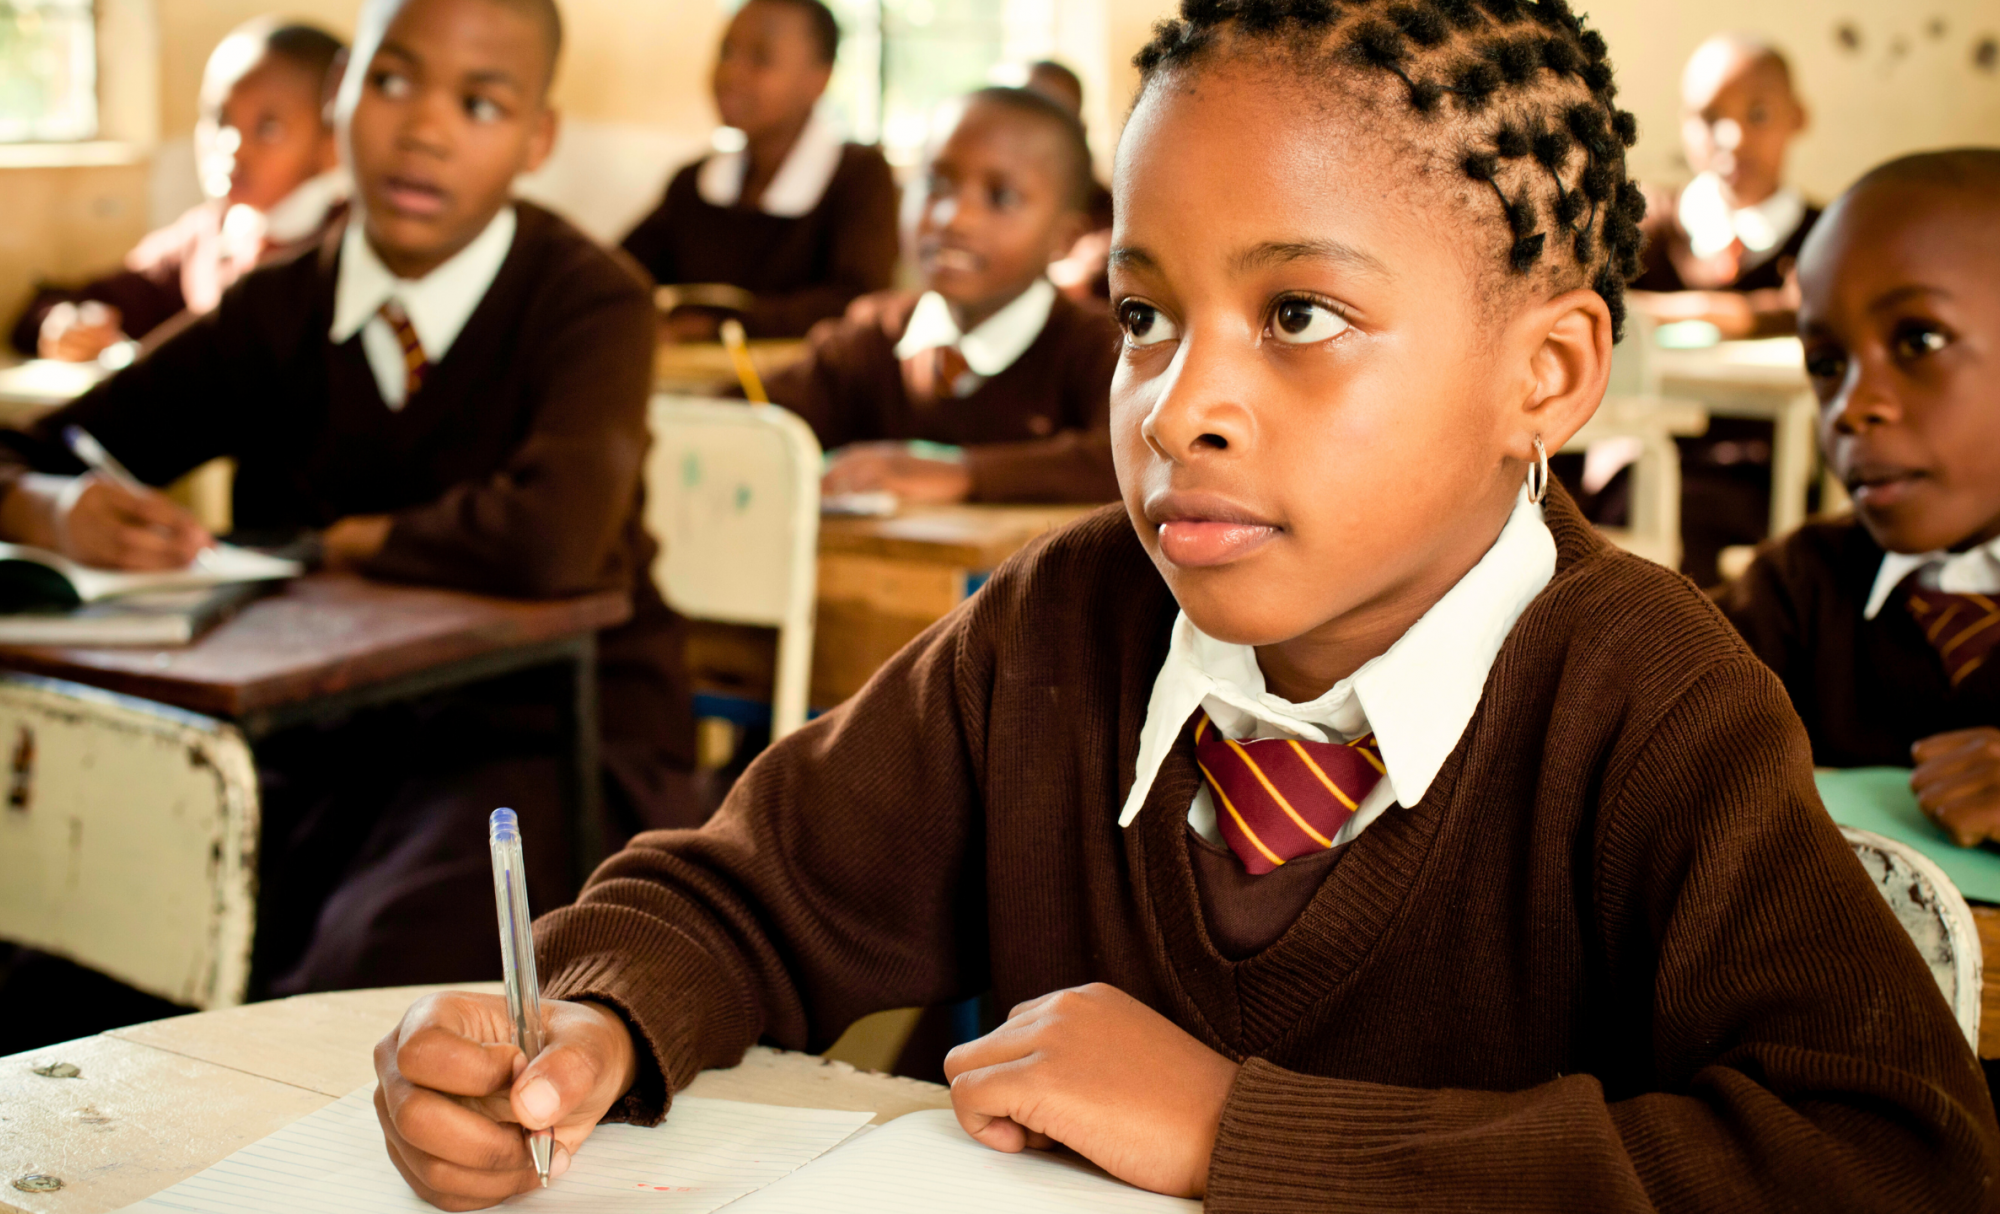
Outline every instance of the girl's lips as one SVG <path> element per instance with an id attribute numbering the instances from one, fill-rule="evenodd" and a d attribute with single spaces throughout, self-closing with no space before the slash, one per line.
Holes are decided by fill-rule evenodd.
<path id="1" fill-rule="evenodd" d="M 1157 534 L 1162 554 L 1174 565 L 1191 568 L 1220 566 L 1239 560 L 1262 547 L 1278 535 L 1280 529 L 1269 524 L 1201 519 L 1179 519 L 1159 524 Z"/>

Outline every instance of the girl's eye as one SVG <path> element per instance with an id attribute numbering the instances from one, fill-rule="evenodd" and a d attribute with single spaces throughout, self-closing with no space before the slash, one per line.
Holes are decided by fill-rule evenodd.
<path id="1" fill-rule="evenodd" d="M 1020 196 L 1012 187 L 994 187 L 990 192 L 990 206 L 997 211 L 1003 211 L 1008 210 L 1015 206 L 1019 200 Z"/>
<path id="2" fill-rule="evenodd" d="M 1810 378 L 1821 381 L 1839 381 L 1846 375 L 1847 357 L 1844 351 L 1837 348 L 1821 348 L 1809 347 L 1806 352 L 1805 367 Z"/>
<path id="3" fill-rule="evenodd" d="M 1178 327 L 1155 305 L 1136 300 L 1128 300 L 1119 306 L 1118 321 L 1125 334 L 1127 345 L 1137 349 L 1178 339 Z"/>
<path id="4" fill-rule="evenodd" d="M 1270 329 L 1274 339 L 1287 344 L 1310 344 L 1326 341 L 1338 336 L 1350 327 L 1349 322 L 1330 306 L 1311 299 L 1293 297 L 1280 300 L 1273 312 Z"/>
<path id="5" fill-rule="evenodd" d="M 275 143 L 280 141 L 284 133 L 283 123 L 275 119 L 267 118 L 259 122 L 256 132 L 258 140 L 265 143 Z"/>
<path id="6" fill-rule="evenodd" d="M 1909 322 L 1898 327 L 1892 339 L 1892 346 L 1897 357 L 1908 360 L 1914 360 L 1943 350 L 1949 343 L 1948 337 L 1933 325 L 1921 322 Z"/>
<path id="7" fill-rule="evenodd" d="M 383 96 L 393 99 L 399 99 L 409 95 L 411 88 L 409 78 L 395 71 L 383 71 L 377 73 L 373 82 L 375 87 Z"/>
<path id="8" fill-rule="evenodd" d="M 497 104 L 488 98 L 475 96 L 467 98 L 465 105 L 466 112 L 473 121 L 482 123 L 496 121 L 502 116 L 502 110 Z"/>

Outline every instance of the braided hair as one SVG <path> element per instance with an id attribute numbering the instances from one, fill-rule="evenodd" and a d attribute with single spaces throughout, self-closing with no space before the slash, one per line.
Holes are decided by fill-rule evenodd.
<path id="1" fill-rule="evenodd" d="M 1280 55 L 1298 78 L 1314 83 L 1362 73 L 1378 75 L 1404 100 L 1419 129 L 1419 146 L 1448 173 L 1477 192 L 1490 192 L 1507 233 L 1501 266 L 1516 279 L 1540 277 L 1560 290 L 1590 285 L 1608 304 L 1615 337 L 1623 331 L 1625 283 L 1640 271 L 1642 192 L 1626 175 L 1624 152 L 1637 139 L 1636 119 L 1615 105 L 1616 88 L 1605 41 L 1562 0 L 1183 0 L 1179 17 L 1162 21 L 1134 61 L 1141 74 L 1140 97 L 1159 78 L 1246 51 Z"/>

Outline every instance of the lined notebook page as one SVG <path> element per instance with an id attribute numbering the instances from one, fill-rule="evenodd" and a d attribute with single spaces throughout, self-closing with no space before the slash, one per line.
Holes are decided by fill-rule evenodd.
<path id="1" fill-rule="evenodd" d="M 650 1214 L 706 1214 L 781 1178 L 841 1142 L 872 1118 L 870 1113 L 782 1107 L 682 1096 L 675 1100 L 666 1123 L 650 1130 L 616 1123 L 598 1128 L 580 1149 L 571 1169 L 549 1187 L 511 1199 L 504 1205 L 529 1210 L 646 1211 Z M 383 1211 L 435 1214 L 434 1208 L 417 1198 L 390 1162 L 375 1113 L 372 1084 L 239 1151 L 219 1163 L 126 1210 L 151 1214 L 374 1214 Z"/>
<path id="2" fill-rule="evenodd" d="M 1010 1155 L 992 1150 L 967 1137 L 950 1110 L 928 1110 L 907 1114 L 847 1144 L 804 1169 L 727 1207 L 730 1214 L 983 1214 L 1126 1212 L 1133 1214 L 1199 1214 L 1201 1202 L 1163 1196 L 1128 1186 L 1072 1155 L 1032 1150 Z"/>

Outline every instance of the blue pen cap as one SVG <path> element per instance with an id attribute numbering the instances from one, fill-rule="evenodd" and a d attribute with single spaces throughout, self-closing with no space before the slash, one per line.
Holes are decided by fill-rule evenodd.
<path id="1" fill-rule="evenodd" d="M 514 810 L 502 807 L 493 811 L 489 819 L 489 844 L 497 844 L 520 841 L 520 835 L 518 819 Z"/>

